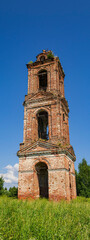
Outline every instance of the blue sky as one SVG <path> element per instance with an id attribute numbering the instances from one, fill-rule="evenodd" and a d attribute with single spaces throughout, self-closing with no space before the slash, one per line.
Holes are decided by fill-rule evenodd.
<path id="1" fill-rule="evenodd" d="M 69 117 L 70 137 L 70 141 L 74 148 L 76 156 L 75 168 L 77 169 L 79 161 L 80 163 L 83 157 L 90 163 L 90 154 L 89 150 L 90 144 L 90 73 L 90 0 L 83 1 L 83 0 L 74 1 L 58 0 L 54 1 L 49 0 L 44 1 L 38 0 L 39 1 L 22 0 L 14 1 L 10 0 L 0 1 L 0 137 L 0 174 L 7 174 L 2 176 L 7 179 L 6 187 L 7 186 L 17 185 L 17 181 L 18 157 L 15 155 L 19 148 L 19 143 L 23 141 L 23 108 L 22 104 L 24 100 L 24 95 L 27 94 L 27 72 L 26 63 L 31 60 L 35 61 L 35 56 L 43 50 L 41 49 L 48 49 L 53 51 L 55 55 L 59 56 L 62 65 L 65 73 L 65 96 L 68 101 L 70 112 Z"/>

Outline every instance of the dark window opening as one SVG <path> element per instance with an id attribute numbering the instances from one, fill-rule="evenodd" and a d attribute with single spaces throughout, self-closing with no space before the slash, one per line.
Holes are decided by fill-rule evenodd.
<path id="1" fill-rule="evenodd" d="M 65 114 L 63 114 L 63 121 L 65 121 Z"/>
<path id="2" fill-rule="evenodd" d="M 40 114 L 39 112 L 37 116 L 38 120 L 38 136 L 39 138 L 48 140 L 49 139 L 49 135 L 48 120 L 48 113 L 45 111 L 41 111 Z"/>
<path id="3" fill-rule="evenodd" d="M 40 71 L 38 75 L 39 77 L 39 89 L 42 90 L 46 91 L 47 87 L 47 71 L 45 70 L 41 70 L 43 71 Z"/>
<path id="4" fill-rule="evenodd" d="M 40 162 L 36 164 L 35 168 L 37 173 L 39 185 L 39 196 L 42 198 L 48 198 L 48 169 L 47 165 L 43 162 Z"/>
<path id="5" fill-rule="evenodd" d="M 61 79 L 61 74 L 59 74 L 59 79 Z"/>
<path id="6" fill-rule="evenodd" d="M 43 56 L 41 56 L 40 61 L 43 63 L 45 61 L 45 57 Z"/>

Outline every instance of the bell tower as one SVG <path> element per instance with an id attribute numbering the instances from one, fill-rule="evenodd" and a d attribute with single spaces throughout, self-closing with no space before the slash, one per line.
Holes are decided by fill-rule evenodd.
<path id="1" fill-rule="evenodd" d="M 20 199 L 29 198 L 34 198 L 45 197 L 54 200 L 66 199 L 69 200 L 76 197 L 76 188 L 75 177 L 74 162 L 76 158 L 74 152 L 73 148 L 70 144 L 69 133 L 69 128 L 68 119 L 69 109 L 67 101 L 64 94 L 64 79 L 65 75 L 59 59 L 58 57 L 54 57 L 51 51 L 47 51 L 43 50 L 43 52 L 37 55 L 35 62 L 30 62 L 27 64 L 28 72 L 28 93 L 25 97 L 24 104 L 24 126 L 23 143 L 20 144 L 20 149 L 17 154 L 19 158 L 19 168 L 18 191 L 18 196 Z"/>

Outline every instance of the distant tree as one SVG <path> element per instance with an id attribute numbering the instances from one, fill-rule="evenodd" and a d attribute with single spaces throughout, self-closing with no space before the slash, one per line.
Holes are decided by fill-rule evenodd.
<path id="1" fill-rule="evenodd" d="M 2 176 L 0 178 L 0 195 L 2 195 L 3 191 L 4 180 Z"/>
<path id="2" fill-rule="evenodd" d="M 11 188 L 10 186 L 9 191 L 9 196 L 12 197 L 17 197 L 18 193 L 18 187 L 17 189 L 15 186 Z"/>
<path id="3" fill-rule="evenodd" d="M 84 159 L 82 159 L 82 164 L 81 162 L 78 166 L 78 171 L 79 169 L 78 173 L 76 170 L 76 181 L 77 195 L 79 196 L 90 197 L 90 165 L 87 165 L 87 161 Z"/>

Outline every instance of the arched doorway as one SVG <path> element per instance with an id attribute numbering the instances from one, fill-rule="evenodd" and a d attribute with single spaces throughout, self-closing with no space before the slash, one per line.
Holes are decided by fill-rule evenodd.
<path id="1" fill-rule="evenodd" d="M 39 189 L 39 196 L 42 198 L 48 198 L 48 169 L 47 165 L 43 162 L 38 162 L 40 163 L 37 163 L 35 167 L 38 179 Z"/>
<path id="2" fill-rule="evenodd" d="M 47 112 L 42 110 L 43 111 L 41 111 L 37 114 L 38 124 L 38 136 L 39 138 L 48 140 L 49 138 L 49 134 L 48 119 L 48 113 Z"/>

